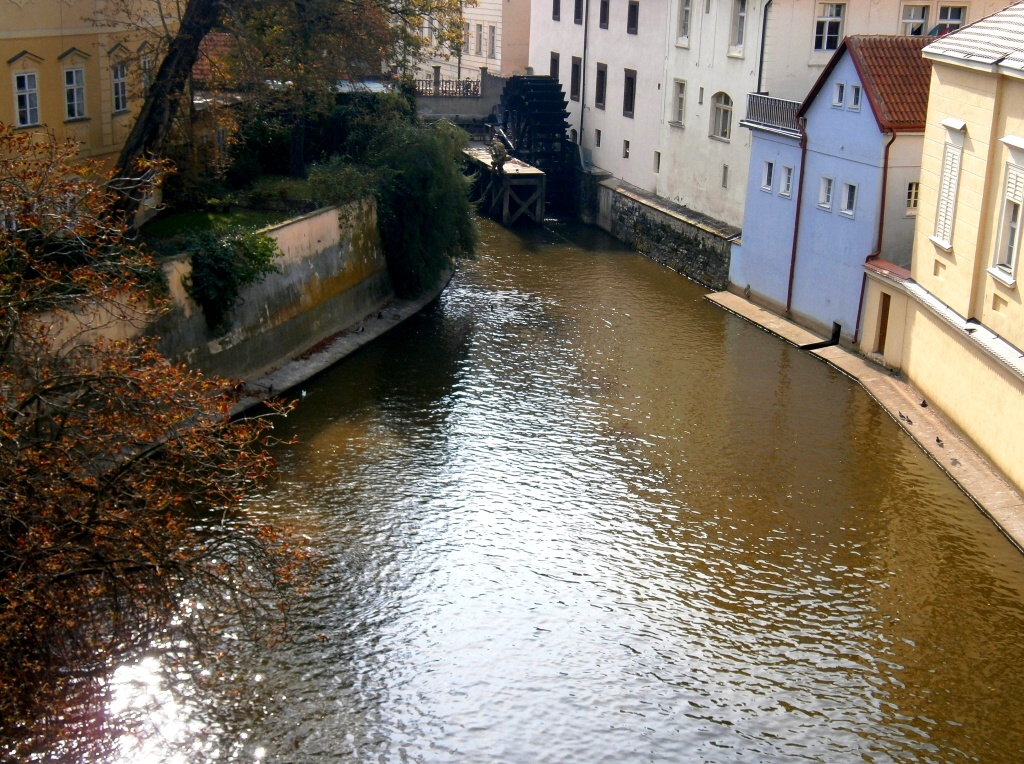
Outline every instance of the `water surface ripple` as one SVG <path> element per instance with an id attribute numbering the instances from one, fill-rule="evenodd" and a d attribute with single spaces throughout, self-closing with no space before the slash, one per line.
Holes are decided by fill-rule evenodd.
<path id="1" fill-rule="evenodd" d="M 460 272 L 437 306 L 307 386 L 307 396 L 282 428 L 300 444 L 279 450 L 282 478 L 250 504 L 252 511 L 297 525 L 329 555 L 326 584 L 302 603 L 297 642 L 277 650 L 262 667 L 265 712 L 249 721 L 245 747 L 270 761 L 431 762 L 1011 762 L 1024 760 L 1024 564 L 1019 554 L 854 383 L 817 361 L 705 302 L 702 289 L 592 232 L 564 225 L 515 234 L 484 222 L 482 253 Z"/>

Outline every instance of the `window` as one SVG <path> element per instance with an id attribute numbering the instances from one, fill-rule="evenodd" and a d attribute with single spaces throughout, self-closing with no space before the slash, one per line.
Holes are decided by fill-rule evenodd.
<path id="1" fill-rule="evenodd" d="M 674 109 L 671 121 L 680 126 L 685 125 L 685 109 L 686 81 L 676 80 L 674 84 L 674 101 L 673 105 Z"/>
<path id="2" fill-rule="evenodd" d="M 833 190 L 833 179 L 825 177 L 823 177 L 820 183 L 818 205 L 823 208 L 831 210 Z"/>
<path id="3" fill-rule="evenodd" d="M 793 167 L 783 166 L 780 195 L 788 197 L 791 196 L 792 190 L 793 175 L 794 169 Z"/>
<path id="4" fill-rule="evenodd" d="M 834 107 L 843 108 L 845 101 L 845 83 L 835 83 L 834 86 L 833 93 L 832 106 Z"/>
<path id="5" fill-rule="evenodd" d="M 774 175 L 775 167 L 774 162 L 765 161 L 763 167 L 761 185 L 762 190 L 771 192 L 773 187 Z"/>
<path id="6" fill-rule="evenodd" d="M 623 140 L 623 158 L 629 159 L 630 147 L 630 140 Z"/>
<path id="7" fill-rule="evenodd" d="M 904 5 L 902 11 L 900 32 L 905 35 L 916 36 L 925 35 L 928 30 L 927 24 L 929 7 L 926 5 Z"/>
<path id="8" fill-rule="evenodd" d="M 475 55 L 480 56 L 483 52 L 483 24 L 476 24 Z"/>
<path id="9" fill-rule="evenodd" d="M 636 70 L 626 69 L 624 73 L 623 116 L 631 118 L 634 116 L 635 99 L 636 91 Z"/>
<path id="10" fill-rule="evenodd" d="M 936 214 L 934 238 L 942 247 L 947 249 L 951 248 L 957 190 L 962 152 L 962 147 L 952 143 L 947 142 L 945 146 L 939 190 L 939 196 Z"/>
<path id="11" fill-rule="evenodd" d="M 143 94 L 147 93 L 152 83 L 152 57 L 148 55 L 143 55 L 140 59 L 140 64 L 141 82 Z"/>
<path id="12" fill-rule="evenodd" d="M 848 109 L 856 111 L 859 110 L 861 104 L 862 90 L 860 85 L 851 85 L 850 90 L 848 106 Z"/>
<path id="13" fill-rule="evenodd" d="M 599 10 L 599 26 L 603 29 L 608 29 L 609 25 L 609 8 L 610 0 L 601 0 Z"/>
<path id="14" fill-rule="evenodd" d="M 607 64 L 597 63 L 595 86 L 595 106 L 601 109 L 605 108 L 607 84 Z"/>
<path id="15" fill-rule="evenodd" d="M 712 101 L 711 132 L 711 136 L 720 139 L 728 141 L 731 136 L 731 119 L 733 103 L 731 98 L 723 92 L 719 92 L 714 95 Z"/>
<path id="16" fill-rule="evenodd" d="M 574 24 L 583 24 L 583 0 L 574 0 Z"/>
<path id="17" fill-rule="evenodd" d="M 627 33 L 632 34 L 638 34 L 638 28 L 639 0 L 630 0 L 627 12 Z"/>
<path id="18" fill-rule="evenodd" d="M 552 19 L 557 21 L 560 20 L 560 0 L 552 0 Z"/>
<path id="19" fill-rule="evenodd" d="M 85 98 L 84 69 L 80 68 L 64 69 L 66 120 L 85 118 Z"/>
<path id="20" fill-rule="evenodd" d="M 572 57 L 571 64 L 570 89 L 570 99 L 576 101 L 580 100 L 581 70 L 582 63 L 581 58 L 576 57 Z"/>
<path id="21" fill-rule="evenodd" d="M 824 3 L 819 5 L 819 15 L 816 20 L 814 44 L 814 51 L 833 51 L 837 49 L 842 39 L 844 9 L 846 4 L 838 3 Z"/>
<path id="22" fill-rule="evenodd" d="M 600 129 L 595 129 L 595 147 L 601 147 L 602 132 Z"/>
<path id="23" fill-rule="evenodd" d="M 677 37 L 681 40 L 688 40 L 690 32 L 691 16 L 691 0 L 679 0 L 679 11 L 677 31 Z"/>
<path id="24" fill-rule="evenodd" d="M 113 102 L 113 109 L 115 114 L 124 112 L 128 110 L 127 83 L 127 67 L 125 63 L 115 64 L 112 68 Z"/>
<path id="25" fill-rule="evenodd" d="M 550 63 L 549 74 L 553 79 L 558 80 L 559 78 L 559 54 L 553 51 L 550 55 Z"/>
<path id="26" fill-rule="evenodd" d="M 36 72 L 15 74 L 15 82 L 17 125 L 21 127 L 39 124 L 38 89 Z"/>
<path id="27" fill-rule="evenodd" d="M 496 27 L 492 25 L 489 28 L 488 57 L 491 58 L 496 58 Z"/>
<path id="28" fill-rule="evenodd" d="M 729 168 L 728 164 L 723 164 L 722 169 L 722 188 L 728 188 Z"/>
<path id="29" fill-rule="evenodd" d="M 960 28 L 966 21 L 966 7 L 962 6 L 939 6 L 939 24 L 928 33 L 931 35 L 943 35 Z"/>
<path id="30" fill-rule="evenodd" d="M 908 183 L 907 189 L 905 215 L 908 216 L 916 216 L 918 208 L 919 198 L 919 181 L 912 181 Z"/>
<path id="31" fill-rule="evenodd" d="M 854 184 L 844 183 L 840 203 L 840 213 L 850 216 L 854 214 L 856 202 L 857 186 Z"/>
<path id="32" fill-rule="evenodd" d="M 746 7 L 747 0 L 733 0 L 733 12 L 730 45 L 730 53 L 734 55 L 741 55 L 745 37 Z"/>
<path id="33" fill-rule="evenodd" d="M 656 174 L 660 172 L 660 168 L 661 156 L 660 151 L 654 151 L 654 157 L 653 172 Z"/>
<path id="34" fill-rule="evenodd" d="M 1006 173 L 1005 196 L 999 240 L 997 246 L 995 262 L 996 267 L 1012 276 L 1019 258 L 1021 243 L 1021 208 L 1024 203 L 1024 167 L 1008 163 Z"/>

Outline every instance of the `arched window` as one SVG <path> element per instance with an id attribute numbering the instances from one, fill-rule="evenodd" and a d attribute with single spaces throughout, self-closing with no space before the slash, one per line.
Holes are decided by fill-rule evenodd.
<path id="1" fill-rule="evenodd" d="M 731 121 L 733 102 L 731 98 L 724 92 L 719 92 L 713 95 L 711 121 L 711 136 L 728 141 L 731 136 Z"/>

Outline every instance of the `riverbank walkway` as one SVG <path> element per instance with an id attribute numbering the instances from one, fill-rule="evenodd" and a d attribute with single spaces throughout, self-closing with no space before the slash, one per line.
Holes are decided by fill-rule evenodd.
<path id="1" fill-rule="evenodd" d="M 972 444 L 932 406 L 922 406 L 922 395 L 904 379 L 861 355 L 836 345 L 808 351 L 820 359 L 857 381 L 911 437 L 918 445 L 972 500 L 1020 550 L 1024 553 L 1024 498 Z M 825 339 L 772 312 L 765 309 L 734 293 L 720 292 L 707 295 L 707 299 L 731 313 L 800 348 L 819 343 Z"/>

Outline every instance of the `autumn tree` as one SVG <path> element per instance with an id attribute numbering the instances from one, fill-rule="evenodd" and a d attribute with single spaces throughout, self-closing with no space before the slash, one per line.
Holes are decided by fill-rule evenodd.
<path id="1" fill-rule="evenodd" d="M 185 670 L 229 649 L 226 634 L 253 640 L 275 639 L 287 609 L 289 586 L 306 563 L 305 555 L 274 530 L 250 522 L 232 509 L 242 495 L 268 476 L 273 464 L 262 445 L 269 435 L 265 419 L 232 420 L 224 383 L 202 377 L 159 356 L 147 341 L 130 337 L 161 304 L 154 291 L 160 276 L 153 262 L 126 238 L 125 225 L 109 214 L 116 195 L 95 180 L 98 167 L 73 162 L 79 147 L 14 132 L 0 123 L 0 759 L 45 754 L 68 760 L 82 760 L 106 739 L 103 712 L 113 670 L 148 649 L 159 648 L 169 671 Z"/>

